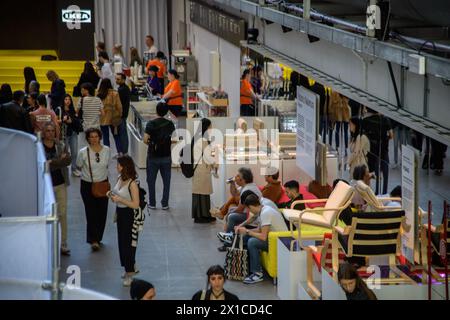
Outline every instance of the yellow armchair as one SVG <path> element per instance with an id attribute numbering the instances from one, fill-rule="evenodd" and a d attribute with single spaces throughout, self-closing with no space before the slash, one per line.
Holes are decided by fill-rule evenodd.
<path id="1" fill-rule="evenodd" d="M 298 236 L 298 232 L 296 231 L 292 233 L 291 231 L 283 231 L 281 232 L 269 232 L 268 247 L 268 251 L 261 251 L 261 262 L 263 267 L 267 272 L 274 280 L 274 284 L 276 284 L 277 272 L 277 242 L 279 237 L 294 237 L 295 240 Z M 328 228 L 319 227 L 306 224 L 302 226 L 301 235 L 302 233 L 302 240 L 320 240 L 323 238 L 323 234 L 329 232 L 330 234 L 332 230 Z"/>

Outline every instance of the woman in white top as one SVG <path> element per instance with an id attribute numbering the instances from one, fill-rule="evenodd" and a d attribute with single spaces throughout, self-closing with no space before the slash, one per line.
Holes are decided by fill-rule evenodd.
<path id="1" fill-rule="evenodd" d="M 139 188 L 136 182 L 137 176 L 135 165 L 132 158 L 128 156 L 120 156 L 117 161 L 117 170 L 119 174 L 118 180 L 110 195 L 111 199 L 117 206 L 116 212 L 117 216 L 117 226 L 119 251 L 121 266 L 125 268 L 125 273 L 123 283 L 124 286 L 131 286 L 132 278 L 136 273 L 135 266 L 136 243 L 133 238 L 134 210 L 139 208 Z"/>
<path id="2" fill-rule="evenodd" d="M 116 44 L 113 48 L 112 50 L 113 54 L 113 67 L 115 71 L 116 75 L 117 73 L 121 73 L 123 72 L 123 68 L 127 67 L 126 66 L 124 62 L 124 57 L 123 53 L 122 46 L 121 44 Z M 117 63 L 117 67 L 116 65 Z"/>
<path id="3" fill-rule="evenodd" d="M 100 129 L 96 128 L 91 128 L 86 131 L 86 139 L 89 145 L 79 151 L 77 159 L 77 166 L 81 173 L 81 195 L 84 203 L 87 223 L 87 242 L 90 243 L 93 251 L 98 251 L 102 240 L 107 217 L 108 201 L 108 197 L 97 198 L 92 195 L 92 186 L 93 182 L 97 182 L 108 181 L 108 166 L 111 156 L 110 149 L 100 143 L 102 136 Z"/>

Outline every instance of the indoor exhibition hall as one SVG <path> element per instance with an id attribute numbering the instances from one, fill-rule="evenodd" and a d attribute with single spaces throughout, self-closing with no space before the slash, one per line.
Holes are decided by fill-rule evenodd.
<path id="1" fill-rule="evenodd" d="M 0 2 L 0 256 L 0 300 L 154 300 L 169 300 L 172 314 L 213 318 L 221 312 L 195 300 L 220 300 L 236 318 L 276 315 L 282 303 L 292 313 L 303 300 L 328 300 L 449 300 L 450 200 L 450 42 L 450 0 L 384 0 L 9 0 Z"/>

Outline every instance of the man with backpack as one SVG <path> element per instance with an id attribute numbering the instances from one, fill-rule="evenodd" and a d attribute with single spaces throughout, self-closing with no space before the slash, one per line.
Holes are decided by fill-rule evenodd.
<path id="1" fill-rule="evenodd" d="M 159 103 L 156 108 L 158 117 L 155 119 L 148 122 L 146 126 L 144 137 L 144 143 L 148 144 L 147 163 L 147 179 L 149 194 L 149 208 L 155 211 L 156 207 L 155 185 L 158 172 L 160 170 L 163 183 L 163 196 L 161 201 L 162 209 L 167 211 L 169 208 L 169 199 L 171 175 L 171 166 L 172 162 L 171 153 L 172 135 L 175 130 L 173 122 L 164 118 L 168 111 L 167 107 L 163 103 Z"/>

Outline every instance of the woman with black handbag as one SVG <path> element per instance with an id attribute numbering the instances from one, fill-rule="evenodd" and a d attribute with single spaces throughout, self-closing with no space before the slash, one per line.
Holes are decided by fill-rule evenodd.
<path id="1" fill-rule="evenodd" d="M 61 117 L 61 125 L 62 139 L 65 143 L 65 145 L 70 147 L 70 152 L 72 156 L 72 161 L 71 165 L 72 175 L 77 177 L 81 177 L 81 172 L 77 169 L 76 165 L 76 161 L 78 152 L 78 133 L 83 132 L 82 121 L 78 116 L 75 110 L 72 98 L 69 94 L 64 95 L 63 107 Z"/>
<path id="2" fill-rule="evenodd" d="M 88 146 L 80 150 L 77 157 L 77 168 L 81 169 L 81 194 L 85 208 L 87 224 L 87 242 L 90 243 L 93 251 L 99 251 L 100 245 L 103 236 L 107 217 L 108 203 L 107 191 L 109 191 L 108 172 L 108 167 L 111 157 L 111 153 L 110 148 L 101 144 L 102 134 L 99 128 L 92 128 L 85 131 Z"/>

